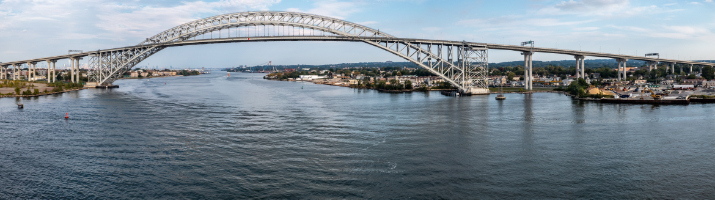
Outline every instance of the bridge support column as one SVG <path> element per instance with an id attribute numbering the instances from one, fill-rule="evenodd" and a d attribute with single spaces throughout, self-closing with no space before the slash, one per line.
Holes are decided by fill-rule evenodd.
<path id="1" fill-rule="evenodd" d="M 533 73 L 532 72 L 532 57 L 533 53 L 531 52 L 523 52 L 525 64 L 524 65 L 524 86 L 525 90 L 532 90 Z"/>
<path id="2" fill-rule="evenodd" d="M 35 62 L 29 62 L 27 63 L 28 67 L 28 73 L 26 77 L 27 81 L 34 81 L 35 77 Z"/>
<path id="3" fill-rule="evenodd" d="M 75 64 L 74 59 L 75 59 L 74 57 L 70 57 L 70 82 L 73 83 L 75 82 L 74 77 L 75 77 L 74 74 L 74 62 Z"/>
<path id="4" fill-rule="evenodd" d="M 619 58 L 620 59 L 616 59 L 618 63 L 618 81 L 625 80 L 627 79 L 627 75 L 626 66 L 627 59 L 623 59 Z"/>
<path id="5" fill-rule="evenodd" d="M 576 61 L 576 76 L 577 80 L 579 78 L 581 78 L 580 69 L 580 56 L 574 56 Z"/>
<path id="6" fill-rule="evenodd" d="M 585 60 L 584 62 L 585 56 L 583 56 L 577 55 L 579 56 L 574 56 L 576 60 L 576 75 L 577 79 L 580 78 L 586 78 L 585 75 L 585 70 L 584 65 L 585 67 Z"/>
<path id="7" fill-rule="evenodd" d="M 675 63 L 670 63 L 671 73 L 671 74 L 675 75 L 675 74 L 674 71 L 675 73 L 674 66 L 675 68 Z"/>
<path id="8" fill-rule="evenodd" d="M 79 60 L 83 59 L 81 58 L 76 58 L 75 61 L 76 62 L 75 69 L 76 70 L 75 74 L 76 78 L 75 79 L 76 83 L 80 83 L 80 79 L 81 75 L 80 70 L 80 65 Z"/>
<path id="9" fill-rule="evenodd" d="M 581 69 L 581 77 L 583 77 L 585 81 L 586 78 L 585 73 L 585 56 L 581 56 L 581 65 L 580 63 Z"/>
<path id="10" fill-rule="evenodd" d="M 46 62 L 48 63 L 47 72 L 47 82 L 50 83 L 54 83 L 55 81 L 56 76 L 55 72 L 55 66 L 56 60 L 47 60 Z"/>
<path id="11" fill-rule="evenodd" d="M 693 64 L 690 64 L 690 67 L 689 65 L 690 69 L 689 74 L 692 74 L 693 72 Z"/>

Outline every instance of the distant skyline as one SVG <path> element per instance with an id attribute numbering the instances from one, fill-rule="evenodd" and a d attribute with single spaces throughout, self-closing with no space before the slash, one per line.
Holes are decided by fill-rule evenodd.
<path id="1" fill-rule="evenodd" d="M 154 0 L 146 1 L 40 0 L 35 1 L 5 0 L 0 2 L 0 62 L 4 62 L 65 54 L 69 49 L 94 50 L 135 45 L 147 38 L 169 28 L 198 19 L 226 13 L 267 10 L 280 11 L 296 11 L 329 16 L 365 25 L 399 37 L 456 40 L 518 45 L 521 41 L 534 40 L 537 47 L 557 48 L 636 55 L 657 52 L 664 58 L 688 60 L 715 60 L 715 12 L 715 3 L 711 0 L 683 1 L 661 0 L 574 0 L 560 1 L 542 0 L 498 1 L 437 1 L 421 0 L 291 1 L 269 0 L 177 1 Z M 270 61 L 278 65 L 308 64 L 313 65 L 338 63 L 377 62 L 389 61 L 403 62 L 403 59 L 363 43 L 339 42 L 267 42 L 263 43 L 241 43 L 204 45 L 167 48 L 139 64 L 173 68 L 201 67 L 220 68 L 241 65 L 254 65 Z M 518 52 L 489 50 L 489 63 L 515 61 L 524 59 Z M 534 55 L 534 60 L 546 61 L 573 59 L 569 56 L 539 53 Z"/>

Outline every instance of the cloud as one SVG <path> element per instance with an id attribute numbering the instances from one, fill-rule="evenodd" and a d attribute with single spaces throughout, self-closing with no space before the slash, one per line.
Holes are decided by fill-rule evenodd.
<path id="1" fill-rule="evenodd" d="M 379 22 L 375 21 L 366 21 L 364 22 L 356 22 L 357 24 L 366 25 L 364 26 L 376 24 Z"/>
<path id="2" fill-rule="evenodd" d="M 610 15 L 619 11 L 629 8 L 630 4 L 629 0 L 584 0 L 578 1 L 571 0 L 567 1 L 563 1 L 557 4 L 540 9 L 537 13 L 540 14 L 557 15 L 568 14 L 591 15 Z"/>
<path id="3" fill-rule="evenodd" d="M 422 28 L 423 31 L 430 32 L 436 32 L 442 30 L 442 28 L 438 27 L 426 27 Z"/>
<path id="4" fill-rule="evenodd" d="M 42 32 L 52 30 L 51 37 L 63 39 L 71 39 L 106 38 L 119 41 L 134 40 L 138 43 L 141 39 L 149 37 L 171 27 L 197 19 L 219 14 L 251 10 L 267 10 L 269 6 L 280 2 L 280 0 L 223 0 L 215 2 L 195 1 L 173 2 L 158 4 L 152 4 L 147 2 L 127 1 L 116 0 L 112 1 L 92 0 L 37 0 L 29 1 L 15 0 L 0 2 L 0 23 L 0 37 L 7 37 L 13 35 L 17 35 L 19 30 L 30 29 L 28 32 L 36 37 L 47 37 Z"/>
<path id="5" fill-rule="evenodd" d="M 713 38 L 715 35 L 706 28 L 690 26 L 661 26 L 656 29 L 651 29 L 629 26 L 610 26 L 613 28 L 621 30 L 629 31 L 633 33 L 641 36 L 657 38 L 684 39 Z"/>
<path id="6" fill-rule="evenodd" d="M 700 3 L 698 2 L 691 2 L 688 4 L 696 5 L 700 5 Z"/>
<path id="7" fill-rule="evenodd" d="M 597 27 L 577 27 L 579 28 L 574 28 L 574 30 L 579 31 L 591 31 L 598 30 L 601 28 Z"/>
<path id="8" fill-rule="evenodd" d="M 268 6 L 280 2 L 277 0 L 224 0 L 226 1 L 210 2 L 199 1 L 189 2 L 183 2 L 179 5 L 168 7 L 156 7 L 152 6 L 138 7 L 134 8 L 127 12 L 120 9 L 126 5 L 120 4 L 110 4 L 102 8 L 101 13 L 97 15 L 99 21 L 94 25 L 97 27 L 108 32 L 114 38 L 122 38 L 123 36 L 136 37 L 148 37 L 175 26 L 201 18 L 213 15 L 229 13 L 250 10 L 267 10 Z"/>
<path id="9" fill-rule="evenodd" d="M 357 3 L 351 2 L 343 2 L 332 0 L 321 0 L 323 1 L 318 1 L 313 4 L 315 7 L 307 11 L 307 13 L 315 14 L 320 15 L 331 17 L 339 19 L 346 19 L 349 15 L 361 11 L 358 7 Z"/>
<path id="10" fill-rule="evenodd" d="M 543 27 L 562 26 L 568 26 L 582 24 L 591 22 L 595 20 L 568 21 L 563 21 L 558 19 L 550 18 L 529 18 L 521 16 L 513 15 L 508 16 L 504 16 L 492 18 L 482 19 L 470 19 L 458 21 L 457 24 L 465 26 L 481 28 L 490 29 L 512 28 L 516 27 L 533 26 Z"/>
<path id="11" fill-rule="evenodd" d="M 645 13 L 652 14 L 682 11 L 682 9 L 668 9 L 659 7 L 655 5 L 636 6 L 632 6 L 629 0 L 582 0 L 578 1 L 572 0 L 567 1 L 562 1 L 556 4 L 546 6 L 536 11 L 537 14 L 542 15 L 566 15 L 589 16 L 614 17 L 622 17 L 633 16 Z M 666 7 L 672 4 L 665 4 Z"/>
<path id="12" fill-rule="evenodd" d="M 706 0 L 703 2 L 711 3 L 714 1 L 712 0 Z"/>

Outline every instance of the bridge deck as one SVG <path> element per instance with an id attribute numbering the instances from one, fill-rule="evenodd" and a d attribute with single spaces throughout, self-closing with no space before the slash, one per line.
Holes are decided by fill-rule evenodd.
<path id="1" fill-rule="evenodd" d="M 684 60 L 666 59 L 661 59 L 649 57 L 594 52 L 560 49 L 533 47 L 535 48 L 513 45 L 508 45 L 459 41 L 441 40 L 437 40 L 406 38 L 367 37 L 333 36 L 264 36 L 262 37 L 239 37 L 212 39 L 190 40 L 178 42 L 131 46 L 79 53 L 16 61 L 0 63 L 0 66 L 7 66 L 15 64 L 25 64 L 29 62 L 43 62 L 49 60 L 53 60 L 68 59 L 72 57 L 85 57 L 100 52 L 121 51 L 127 49 L 143 46 L 154 46 L 159 45 L 168 47 L 220 43 L 250 42 L 287 41 L 337 41 L 360 42 L 364 40 L 369 40 L 375 42 L 398 42 L 402 41 L 416 43 L 430 44 L 453 45 L 457 46 L 461 45 L 480 46 L 490 49 L 526 52 L 530 51 L 541 53 L 549 53 L 569 55 L 575 55 L 608 58 L 637 60 L 659 62 L 711 66 L 715 66 L 715 63 L 700 62 Z"/>

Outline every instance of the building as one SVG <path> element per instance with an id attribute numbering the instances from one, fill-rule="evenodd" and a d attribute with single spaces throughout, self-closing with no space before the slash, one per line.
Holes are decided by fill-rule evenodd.
<path id="1" fill-rule="evenodd" d="M 299 80 L 303 80 L 303 81 L 319 79 L 324 79 L 328 78 L 326 76 L 312 75 L 299 75 Z M 297 78 L 296 80 L 298 80 Z"/>
<path id="2" fill-rule="evenodd" d="M 575 79 L 564 79 L 563 81 L 562 79 L 562 84 L 563 86 L 567 86 L 571 84 L 574 80 Z"/>
<path id="3" fill-rule="evenodd" d="M 711 81 L 702 81 L 701 84 L 702 87 L 715 87 L 715 80 Z"/>
<path id="4" fill-rule="evenodd" d="M 682 84 L 691 85 L 702 85 L 702 82 L 706 80 L 704 79 L 686 79 L 682 81 L 684 83 Z"/>
<path id="5" fill-rule="evenodd" d="M 646 83 L 646 80 L 638 79 L 640 80 L 634 80 L 633 83 L 635 85 L 642 85 Z"/>

